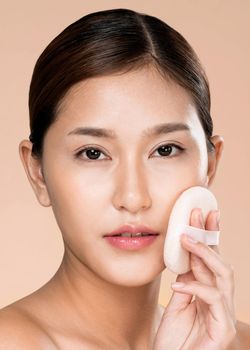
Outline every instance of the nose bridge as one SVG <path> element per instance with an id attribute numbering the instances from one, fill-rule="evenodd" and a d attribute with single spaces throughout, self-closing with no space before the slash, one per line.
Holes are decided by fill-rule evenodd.
<path id="1" fill-rule="evenodd" d="M 118 166 L 117 172 L 115 178 L 115 191 L 113 199 L 115 207 L 118 209 L 124 208 L 131 212 L 136 212 L 149 207 L 151 204 L 151 199 L 149 194 L 148 183 L 147 179 L 146 172 L 143 162 L 137 159 L 136 156 L 132 156 L 122 160 Z"/>

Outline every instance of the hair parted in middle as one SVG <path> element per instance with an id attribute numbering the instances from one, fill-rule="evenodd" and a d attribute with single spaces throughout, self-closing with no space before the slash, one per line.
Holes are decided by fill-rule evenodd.
<path id="1" fill-rule="evenodd" d="M 29 97 L 30 128 L 31 132 L 30 140 L 33 144 L 32 156 L 41 159 L 43 152 L 43 141 L 47 130 L 56 119 L 60 110 L 61 102 L 71 87 L 80 82 L 90 78 L 114 74 L 123 74 L 129 71 L 153 65 L 166 80 L 172 80 L 184 88 L 191 97 L 196 109 L 206 136 L 207 148 L 210 153 L 214 150 L 214 146 L 210 140 L 213 132 L 213 124 L 210 112 L 210 94 L 208 81 L 204 70 L 195 52 L 183 36 L 159 18 L 128 9 L 118 8 L 91 13 L 84 16 L 64 29 L 45 49 L 40 56 L 35 65 L 30 86 Z"/>

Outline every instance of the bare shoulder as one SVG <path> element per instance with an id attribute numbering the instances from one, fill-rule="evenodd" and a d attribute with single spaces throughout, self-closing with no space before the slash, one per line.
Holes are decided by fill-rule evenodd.
<path id="1" fill-rule="evenodd" d="M 242 348 L 242 350 L 246 349 L 250 349 L 250 325 L 241 321 L 238 320 L 236 324 L 236 327 L 238 335 Z"/>
<path id="2" fill-rule="evenodd" d="M 45 349 L 52 350 L 56 350 L 57 348 L 49 337 L 39 324 L 36 323 L 30 316 L 22 310 L 17 307 L 13 304 L 5 307 L 0 310 L 0 350 L 35 350 L 33 349 L 41 350 Z"/>
<path id="3" fill-rule="evenodd" d="M 239 320 L 237 320 L 236 325 L 236 335 L 234 340 L 233 341 L 227 349 L 228 350 L 249 350 L 250 348 L 250 325 L 246 323 Z"/>

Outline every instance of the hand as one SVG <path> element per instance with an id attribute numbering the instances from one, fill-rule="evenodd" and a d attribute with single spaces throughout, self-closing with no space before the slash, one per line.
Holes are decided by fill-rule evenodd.
<path id="1" fill-rule="evenodd" d="M 177 276 L 176 282 L 181 282 L 185 285 L 179 287 L 172 285 L 174 291 L 168 305 L 165 309 L 159 328 L 156 335 L 153 350 L 222 350 L 226 349 L 236 336 L 236 323 L 233 298 L 234 292 L 234 279 L 232 266 L 224 262 L 221 257 L 217 246 L 210 247 L 200 242 L 194 244 L 189 242 L 186 235 L 182 235 L 181 242 L 182 246 L 190 252 L 191 266 L 191 271 Z M 191 212 L 190 225 L 208 230 L 219 230 L 219 224 L 216 220 L 216 211 L 210 211 L 205 226 L 199 219 L 200 209 L 196 208 Z"/>

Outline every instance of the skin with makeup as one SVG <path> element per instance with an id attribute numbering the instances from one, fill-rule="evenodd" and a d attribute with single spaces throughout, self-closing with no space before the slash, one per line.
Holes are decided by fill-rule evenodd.
<path id="1" fill-rule="evenodd" d="M 236 320 L 234 305 L 234 279 L 232 265 L 222 260 L 217 247 L 211 248 L 202 243 L 191 243 L 184 234 L 181 239 L 182 246 L 191 253 L 191 271 L 177 276 L 176 282 L 183 282 L 183 286 L 172 285 L 172 295 L 166 307 L 158 304 L 161 276 L 164 270 L 163 249 L 170 214 L 175 201 L 182 192 L 192 186 L 210 187 L 214 179 L 224 145 L 223 137 L 215 135 L 210 138 L 216 149 L 211 154 L 207 150 L 205 134 L 192 99 L 187 91 L 173 80 L 165 80 L 153 66 L 148 65 L 122 74 L 111 74 L 81 81 L 71 87 L 61 101 L 56 121 L 48 128 L 44 140 L 42 162 L 32 157 L 32 143 L 28 140 L 22 140 L 19 145 L 20 157 L 28 179 L 39 203 L 45 207 L 51 207 L 61 232 L 65 248 L 62 262 L 53 277 L 43 286 L 31 294 L 0 310 L 0 349 L 49 349 L 155 350 L 198 350 L 249 349 L 249 326 Z M 143 229 L 157 233 L 148 244 L 138 243 L 138 247 L 114 246 L 105 236 L 125 226 L 133 233 Z M 199 220 L 199 208 L 194 208 L 190 217 L 190 225 L 209 230 L 219 230 L 218 211 L 211 211 L 205 223 Z"/>
<path id="2" fill-rule="evenodd" d="M 219 136 L 212 137 L 217 150 L 213 158 L 208 158 L 204 134 L 191 100 L 185 90 L 173 83 L 166 84 L 156 71 L 148 68 L 118 76 L 101 77 L 80 83 L 70 90 L 63 102 L 58 120 L 49 130 L 45 138 L 43 168 L 31 158 L 31 141 L 23 140 L 20 144 L 20 155 L 29 180 L 40 204 L 45 207 L 52 206 L 58 224 L 63 234 L 65 251 L 61 266 L 49 282 L 38 290 L 1 311 L 1 325 L 8 330 L 9 335 L 22 330 L 23 344 L 29 339 L 29 348 L 44 349 L 82 349 L 83 343 L 94 349 L 151 349 L 155 340 L 154 350 L 168 348 L 168 343 L 178 350 L 183 341 L 188 345 L 182 349 L 189 349 L 190 345 L 203 344 L 203 348 L 215 349 L 213 342 L 221 341 L 220 337 L 230 340 L 234 335 L 233 279 L 231 267 L 221 259 L 218 253 L 202 244 L 191 245 L 183 236 L 183 247 L 192 253 L 192 272 L 177 276 L 177 281 L 185 281 L 187 286 L 181 289 L 174 288 L 173 295 L 166 309 L 158 304 L 161 274 L 164 269 L 162 249 L 171 207 L 182 191 L 194 185 L 209 187 L 214 177 L 223 146 L 223 139 Z M 116 249 L 102 237 L 125 223 L 147 225 L 159 234 L 152 244 L 137 250 Z M 207 220 L 206 229 L 218 229 L 215 212 L 211 212 Z M 195 209 L 192 213 L 190 224 L 197 227 L 205 227 L 199 220 L 199 210 Z M 90 132 L 78 132 L 82 127 L 106 129 L 105 134 Z M 154 134 L 152 130 L 164 124 L 163 132 Z M 193 294 L 198 296 L 196 303 L 189 304 Z M 166 156 L 160 147 L 170 145 Z M 93 149 L 94 153 L 85 152 L 86 147 Z M 176 128 L 169 126 L 178 124 L 183 126 Z M 177 340 L 173 335 L 176 331 L 179 335 Z"/>

